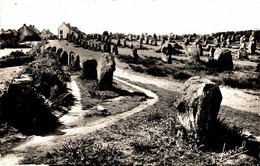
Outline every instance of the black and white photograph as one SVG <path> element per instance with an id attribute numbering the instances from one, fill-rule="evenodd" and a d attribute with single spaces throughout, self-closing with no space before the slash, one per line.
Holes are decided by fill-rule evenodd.
<path id="1" fill-rule="evenodd" d="M 163 165 L 218 166 L 235 165 L 260 166 L 260 0 L 0 0 L 0 166 L 29 165 L 115 165 L 152 166 Z"/>

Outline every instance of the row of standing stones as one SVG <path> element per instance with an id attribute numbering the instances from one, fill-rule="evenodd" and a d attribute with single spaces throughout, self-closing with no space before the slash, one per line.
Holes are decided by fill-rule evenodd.
<path id="1" fill-rule="evenodd" d="M 183 125 L 186 130 L 191 131 L 197 134 L 202 138 L 206 138 L 214 129 L 222 99 L 222 96 L 218 85 L 204 78 L 197 76 L 198 77 L 193 77 L 186 81 L 183 87 L 179 92 L 174 104 L 177 109 L 177 115 L 179 122 Z M 87 59 L 83 64 L 83 78 L 93 80 L 98 79 L 100 89 L 112 88 L 113 77 L 113 73 L 115 70 L 115 65 L 114 56 L 109 53 L 103 53 L 98 64 L 94 58 Z M 133 49 L 132 53 L 134 57 L 138 56 L 137 53 L 137 49 Z"/>
<path id="2" fill-rule="evenodd" d="M 214 62 L 214 67 L 215 67 L 220 70 L 224 71 L 225 70 L 232 70 L 233 68 L 233 64 L 231 51 L 225 48 L 221 48 L 221 47 L 214 49 L 212 46 L 209 51 L 209 52 L 211 55 L 209 57 L 209 61 Z M 200 57 L 203 56 L 203 50 L 201 45 L 199 42 L 195 41 L 191 46 L 187 47 L 186 48 L 186 53 L 188 57 L 188 63 L 199 63 L 200 61 Z M 168 41 L 161 46 L 162 57 L 161 55 L 162 62 L 163 61 L 170 64 L 172 63 L 172 55 L 173 55 L 176 48 L 177 47 L 172 46 Z"/>
<path id="3" fill-rule="evenodd" d="M 221 71 L 228 70 L 233 70 L 233 64 L 231 51 L 227 49 L 231 42 L 228 37 L 226 45 L 225 40 L 219 45 L 218 43 L 215 47 L 207 45 L 205 49 L 209 51 L 209 60 L 211 65 Z M 120 39 L 117 40 L 116 44 L 112 44 L 108 37 L 107 39 L 104 39 L 104 43 L 95 41 L 91 41 L 83 40 L 77 44 L 80 44 L 84 48 L 111 53 L 118 55 L 118 46 L 128 47 L 125 39 L 122 46 Z M 188 57 L 188 63 L 195 63 L 200 62 L 200 57 L 203 56 L 203 51 L 201 43 L 201 39 L 197 39 L 188 47 L 188 39 L 185 38 L 184 44 L 185 46 L 186 54 Z M 159 48 L 156 52 L 161 52 L 161 60 L 166 63 L 172 63 L 172 55 L 174 55 L 176 51 L 180 47 L 177 43 L 173 43 L 173 45 L 168 41 L 163 40 Z M 248 52 L 246 49 L 244 37 L 242 36 L 240 40 L 240 47 L 238 53 L 237 58 L 247 57 L 248 53 L 252 54 L 255 53 L 256 48 L 256 44 L 255 40 L 254 35 L 250 35 L 249 41 Z M 134 48 L 132 41 L 130 41 L 129 46 L 133 51 L 131 55 L 137 62 L 139 57 L 137 53 L 138 49 L 142 49 L 143 39 L 144 38 L 140 38 L 139 43 L 139 48 Z M 149 44 L 157 46 L 157 40 L 149 40 L 153 42 L 150 42 L 145 37 L 145 44 Z"/>
<path id="4" fill-rule="evenodd" d="M 90 58 L 84 61 L 83 64 L 83 77 L 84 79 L 93 80 L 98 80 L 98 84 L 100 89 L 104 90 L 105 89 L 109 89 L 112 87 L 113 79 L 113 72 L 114 72 L 116 68 L 115 67 L 116 65 L 115 60 L 113 54 L 109 53 L 103 53 L 98 63 L 97 62 L 94 58 Z M 66 51 L 62 51 L 62 47 L 57 50 L 57 54 L 59 57 L 59 61 L 64 65 L 68 65 L 72 66 L 72 69 L 77 70 L 81 69 L 80 68 L 80 56 L 75 54 L 74 52 L 70 52 L 69 55 Z"/>

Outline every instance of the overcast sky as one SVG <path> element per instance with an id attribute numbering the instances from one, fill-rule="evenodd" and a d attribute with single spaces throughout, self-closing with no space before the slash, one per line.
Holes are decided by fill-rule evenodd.
<path id="1" fill-rule="evenodd" d="M 199 34 L 226 31 L 232 31 L 256 29 L 260 29 L 260 0 L 0 0 L 1 9 L 1 28 L 6 29 L 18 29 L 25 23 L 35 25 L 39 30 L 46 29 L 50 29 L 55 35 L 59 26 L 64 22 L 69 23 L 73 26 L 77 26 L 81 30 L 86 33 L 101 33 L 105 30 L 112 32 L 134 33 L 138 34 L 147 32 L 151 34 L 153 33 L 162 34 L 177 33 L 175 34 L 195 33 Z"/>

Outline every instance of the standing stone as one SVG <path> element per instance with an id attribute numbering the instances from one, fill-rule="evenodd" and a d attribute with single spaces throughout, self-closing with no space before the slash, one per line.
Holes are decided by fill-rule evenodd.
<path id="1" fill-rule="evenodd" d="M 244 34 L 241 38 L 240 36 L 240 45 L 245 42 L 246 39 Z"/>
<path id="2" fill-rule="evenodd" d="M 114 45 L 114 54 L 117 55 L 118 55 L 118 46 L 116 45 Z"/>
<path id="3" fill-rule="evenodd" d="M 127 47 L 126 40 L 124 40 L 123 45 L 123 47 Z"/>
<path id="4" fill-rule="evenodd" d="M 256 48 L 256 39 L 253 31 L 252 34 L 249 39 L 248 52 L 250 54 L 255 54 Z"/>
<path id="5" fill-rule="evenodd" d="M 97 41 L 101 41 L 102 37 L 99 33 L 97 36 Z"/>
<path id="6" fill-rule="evenodd" d="M 93 58 L 89 59 L 87 59 L 83 64 L 83 76 L 84 78 L 89 80 L 93 80 L 97 79 L 97 68 L 96 70 L 97 65 L 97 61 Z"/>
<path id="7" fill-rule="evenodd" d="M 231 51 L 227 50 L 229 49 L 217 48 L 214 53 L 214 58 L 217 62 L 217 67 L 218 69 L 223 71 L 226 70 L 233 70 L 233 63 L 232 58 Z"/>
<path id="8" fill-rule="evenodd" d="M 132 41 L 132 34 L 129 34 L 128 37 L 129 41 Z"/>
<path id="9" fill-rule="evenodd" d="M 189 45 L 189 40 L 186 38 L 184 38 L 184 44 L 185 46 Z"/>
<path id="10" fill-rule="evenodd" d="M 238 53 L 236 57 L 236 58 L 240 59 L 243 58 L 247 58 L 248 54 L 247 52 L 245 43 L 243 42 L 240 46 L 239 51 L 238 49 Z"/>
<path id="11" fill-rule="evenodd" d="M 205 47 L 208 43 L 208 40 L 205 40 L 203 44 Z"/>
<path id="12" fill-rule="evenodd" d="M 143 44 L 143 38 L 140 38 L 140 42 L 139 40 L 140 45 Z"/>
<path id="13" fill-rule="evenodd" d="M 60 63 L 63 65 L 67 65 L 68 63 L 68 58 L 69 60 L 68 55 L 66 51 L 63 51 L 60 56 Z"/>
<path id="14" fill-rule="evenodd" d="M 174 49 L 170 43 L 169 42 L 165 42 L 167 43 L 164 43 L 161 49 L 161 54 L 162 52 L 161 58 L 163 62 L 171 64 L 172 62 L 172 57 L 174 50 Z"/>
<path id="15" fill-rule="evenodd" d="M 56 53 L 57 57 L 61 57 L 60 56 L 63 51 L 63 49 L 62 48 L 58 48 L 57 52 Z"/>
<path id="16" fill-rule="evenodd" d="M 145 38 L 145 44 L 149 44 L 149 39 L 147 35 Z"/>
<path id="17" fill-rule="evenodd" d="M 201 45 L 196 42 L 195 42 L 187 49 L 188 57 L 188 62 L 194 63 L 195 62 L 199 62 L 200 60 L 200 56 L 202 56 L 202 50 L 203 52 Z"/>
<path id="18" fill-rule="evenodd" d="M 132 50 L 132 54 L 130 55 L 134 58 L 134 62 L 137 62 L 139 58 L 137 51 L 137 49 L 135 48 L 133 49 Z"/>
<path id="19" fill-rule="evenodd" d="M 80 57 L 81 56 L 77 55 L 73 65 L 73 69 L 76 71 L 80 70 Z"/>
<path id="20" fill-rule="evenodd" d="M 115 70 L 115 62 L 114 57 L 113 55 L 108 53 L 104 53 L 101 57 L 99 61 L 97 69 L 98 75 L 98 80 L 99 88 L 103 90 L 104 89 L 108 89 L 112 87 L 113 79 L 113 73 Z"/>
<path id="21" fill-rule="evenodd" d="M 140 35 L 137 35 L 136 40 L 139 40 L 140 39 Z"/>
<path id="22" fill-rule="evenodd" d="M 130 48 L 133 49 L 133 47 L 134 47 L 132 42 L 130 42 Z"/>
<path id="23" fill-rule="evenodd" d="M 234 42 L 235 40 L 235 35 L 233 34 L 230 39 L 231 42 Z"/>
<path id="24" fill-rule="evenodd" d="M 209 57 L 214 57 L 215 48 L 214 47 L 210 47 L 209 53 Z"/>
<path id="25" fill-rule="evenodd" d="M 85 40 L 83 44 L 83 48 L 86 49 L 88 49 L 89 45 L 88 46 L 88 41 Z"/>
<path id="26" fill-rule="evenodd" d="M 220 45 L 221 48 L 225 48 L 226 46 L 226 42 L 227 41 L 223 40 Z"/>
<path id="27" fill-rule="evenodd" d="M 119 38 L 117 41 L 117 46 L 121 46 L 121 43 Z"/>
<path id="28" fill-rule="evenodd" d="M 151 41 L 150 39 L 148 44 L 151 45 L 152 45 L 153 41 L 151 38 Z"/>
<path id="29" fill-rule="evenodd" d="M 224 40 L 224 35 L 222 33 L 220 37 L 220 42 L 223 42 Z"/>
<path id="30" fill-rule="evenodd" d="M 155 39 L 154 42 L 153 46 L 154 44 L 154 46 L 158 46 L 157 41 L 157 39 Z"/>
<path id="31" fill-rule="evenodd" d="M 207 44 L 205 50 L 209 51 L 211 47 L 209 44 Z"/>
<path id="32" fill-rule="evenodd" d="M 55 54 L 56 50 L 56 46 L 55 46 L 51 48 L 51 52 L 54 52 Z"/>
<path id="33" fill-rule="evenodd" d="M 226 47 L 231 47 L 231 43 L 230 36 L 229 36 L 226 41 Z"/>
<path id="34" fill-rule="evenodd" d="M 196 133 L 200 138 L 205 139 L 214 131 L 214 127 L 216 123 L 219 111 L 222 98 L 221 92 L 218 85 L 205 78 L 199 77 L 201 76 L 197 76 L 191 78 L 185 82 L 184 86 L 180 89 L 176 98 L 174 104 L 177 110 L 177 117 L 179 122 L 183 125 L 186 130 Z"/>
<path id="35" fill-rule="evenodd" d="M 71 65 L 73 62 L 73 58 L 77 55 L 72 51 L 70 51 L 68 58 L 68 65 Z"/>
<path id="36" fill-rule="evenodd" d="M 103 52 L 110 53 L 111 51 L 111 47 L 110 43 L 105 43 L 103 47 Z"/>
<path id="37" fill-rule="evenodd" d="M 191 40 L 191 36 L 190 34 L 187 38 L 190 43 Z"/>

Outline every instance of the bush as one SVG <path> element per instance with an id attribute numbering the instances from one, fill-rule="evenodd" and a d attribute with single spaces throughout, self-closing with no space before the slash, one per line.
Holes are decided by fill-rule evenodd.
<path id="1" fill-rule="evenodd" d="M 254 88 L 259 88 L 259 84 L 260 82 L 259 77 L 260 75 L 254 74 L 248 75 L 250 74 L 242 73 L 223 73 L 220 75 L 220 79 L 219 82 L 225 85 L 235 88 L 249 89 Z"/>
<path id="2" fill-rule="evenodd" d="M 33 80 L 33 84 L 37 91 L 38 92 L 43 95 L 48 99 L 49 98 L 51 93 L 51 89 L 55 86 L 57 86 L 58 90 L 59 93 L 55 95 L 58 96 L 67 91 L 66 86 L 66 82 L 70 80 L 68 72 L 62 70 L 62 67 L 60 63 L 56 60 L 49 57 L 37 57 L 37 60 L 36 60 L 28 65 L 25 70 Z"/>
<path id="3" fill-rule="evenodd" d="M 52 155 L 57 156 L 66 159 L 67 163 L 65 164 L 84 165 L 117 165 L 119 164 L 118 159 L 119 161 L 120 156 L 122 156 L 122 152 L 119 151 L 117 146 L 114 144 L 103 143 L 95 142 L 93 140 L 83 139 L 82 139 L 75 142 L 69 141 L 67 143 L 63 144 L 61 148 L 54 150 L 57 152 Z"/>
<path id="4" fill-rule="evenodd" d="M 188 79 L 193 76 L 195 76 L 193 74 L 188 72 L 182 71 L 177 71 L 176 73 L 172 74 L 174 79 L 179 79 L 183 80 Z"/>
<path id="5" fill-rule="evenodd" d="M 150 75 L 163 77 L 167 76 L 166 71 L 161 67 L 155 66 L 157 65 L 151 65 L 153 66 L 149 66 L 147 70 L 147 73 Z"/>
<path id="6" fill-rule="evenodd" d="M 27 54 L 24 54 L 24 53 L 20 51 L 15 51 L 17 52 L 11 52 L 9 56 L 5 56 L 0 59 L 0 68 L 3 67 L 7 67 L 23 65 L 24 64 L 30 62 L 34 60 L 34 57 Z"/>
<path id="7" fill-rule="evenodd" d="M 131 69 L 137 72 L 141 73 L 145 73 L 146 72 L 146 68 L 140 65 L 133 65 L 131 64 L 129 65 Z"/>

